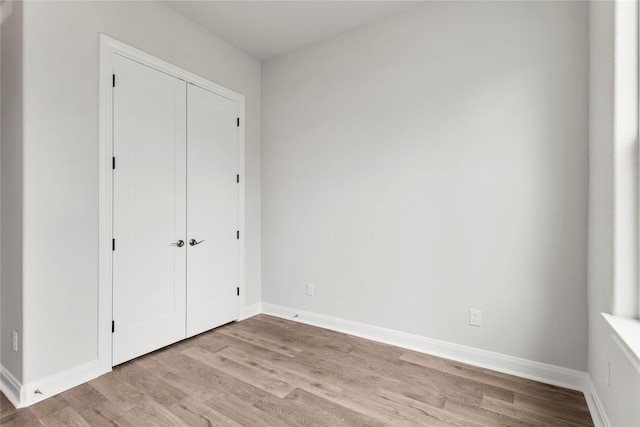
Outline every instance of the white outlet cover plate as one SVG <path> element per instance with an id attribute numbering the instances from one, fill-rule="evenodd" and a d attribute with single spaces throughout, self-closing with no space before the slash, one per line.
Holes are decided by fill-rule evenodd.
<path id="1" fill-rule="evenodd" d="M 482 315 L 481 310 L 475 309 L 470 309 L 469 312 L 469 324 L 472 326 L 481 326 L 482 320 Z"/>

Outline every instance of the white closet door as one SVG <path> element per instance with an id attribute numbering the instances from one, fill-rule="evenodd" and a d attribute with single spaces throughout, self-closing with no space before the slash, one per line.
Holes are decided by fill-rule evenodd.
<path id="1" fill-rule="evenodd" d="M 187 124 L 188 145 L 187 156 L 188 161 L 187 182 L 187 234 L 189 241 L 187 273 L 188 290 L 187 295 L 187 336 L 191 336 L 238 319 L 238 298 L 236 290 L 238 285 L 238 208 L 239 186 L 236 181 L 238 158 L 238 128 L 236 122 L 238 115 L 238 103 L 193 85 L 189 84 L 187 92 L 188 113 Z"/>
<path id="2" fill-rule="evenodd" d="M 113 174 L 114 197 L 113 208 L 115 248 L 113 254 L 113 317 L 115 324 L 113 339 L 113 365 L 118 364 L 185 338 L 186 334 L 186 242 L 181 248 L 175 243 L 186 238 L 186 82 L 117 55 L 114 64 L 116 84 L 113 95 L 114 107 L 114 145 L 115 167 Z"/>

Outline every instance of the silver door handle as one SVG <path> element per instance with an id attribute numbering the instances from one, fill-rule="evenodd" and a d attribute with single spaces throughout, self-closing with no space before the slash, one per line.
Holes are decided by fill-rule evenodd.
<path id="1" fill-rule="evenodd" d="M 170 244 L 173 246 L 181 247 L 184 246 L 184 241 L 182 240 L 178 240 L 177 242 L 173 243 Z"/>
<path id="2" fill-rule="evenodd" d="M 205 241 L 206 240 L 196 241 L 195 239 L 191 239 L 189 242 L 190 245 L 193 246 L 197 245 Z"/>

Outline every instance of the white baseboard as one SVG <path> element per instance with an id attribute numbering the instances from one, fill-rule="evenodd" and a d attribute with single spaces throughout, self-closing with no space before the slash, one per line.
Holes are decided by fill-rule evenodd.
<path id="1" fill-rule="evenodd" d="M 245 306 L 243 312 L 242 311 L 240 318 L 237 320 L 244 320 L 257 315 L 261 313 L 262 311 L 262 304 L 260 303 L 256 303 L 256 304 Z"/>
<path id="2" fill-rule="evenodd" d="M 585 391 L 584 392 L 585 398 L 595 427 L 610 427 L 612 426 L 604 410 L 604 407 L 593 382 L 591 376 L 587 374 Z"/>
<path id="3" fill-rule="evenodd" d="M 5 367 L 0 365 L 0 389 L 10 402 L 17 408 L 22 407 L 21 402 L 24 402 L 26 395 L 26 391 L 22 385 Z"/>
<path id="4" fill-rule="evenodd" d="M 583 391 L 597 427 L 611 427 L 590 378 L 583 372 L 448 342 L 314 313 L 266 303 L 260 303 L 246 306 L 239 321 L 261 313 L 320 327 L 388 344 L 465 363 L 484 368 L 575 390 Z M 0 367 L 0 378 L 3 394 L 17 407 L 28 406 L 93 379 L 107 372 L 100 369 L 97 359 L 82 365 L 25 385 L 20 384 L 4 367 Z"/>
<path id="5" fill-rule="evenodd" d="M 585 390 L 586 372 L 579 371 L 502 354 L 425 337 L 323 315 L 271 304 L 262 303 L 262 313 L 332 330 L 404 348 L 453 360 L 488 369 L 570 389 L 581 391 Z"/>
<path id="6" fill-rule="evenodd" d="M 29 383 L 23 386 L 25 396 L 21 399 L 20 403 L 21 407 L 28 406 L 60 393 L 87 382 L 105 373 L 99 369 L 98 361 L 95 360 L 34 382 Z"/>

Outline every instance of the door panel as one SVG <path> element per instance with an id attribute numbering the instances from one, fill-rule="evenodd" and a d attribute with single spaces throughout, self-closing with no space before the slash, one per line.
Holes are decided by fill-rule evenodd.
<path id="1" fill-rule="evenodd" d="M 171 243 L 186 239 L 186 82 L 115 54 L 114 67 L 117 83 L 113 93 L 114 109 L 114 155 L 117 163 L 113 175 L 114 200 L 113 207 L 115 250 L 113 254 L 113 313 L 115 324 L 113 339 L 113 365 L 118 364 L 185 338 L 186 330 L 186 264 L 187 246 L 177 247 Z"/>
<path id="2" fill-rule="evenodd" d="M 238 129 L 236 122 L 238 115 L 238 106 L 236 102 L 188 83 L 187 94 L 188 113 L 187 124 L 188 145 L 187 156 L 188 167 L 187 176 L 187 238 L 204 242 L 188 248 L 187 279 L 188 283 L 187 302 L 187 336 L 191 336 L 238 319 L 238 299 L 236 291 L 238 284 L 238 240 L 236 234 L 238 227 L 238 186 L 236 179 L 238 160 Z"/>

